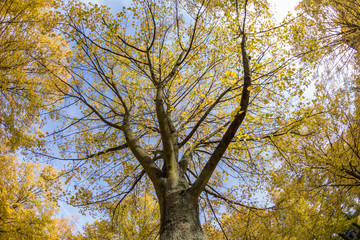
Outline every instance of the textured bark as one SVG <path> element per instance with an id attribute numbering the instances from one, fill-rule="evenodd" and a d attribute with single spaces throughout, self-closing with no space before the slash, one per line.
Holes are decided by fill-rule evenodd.
<path id="1" fill-rule="evenodd" d="M 161 217 L 160 240 L 204 240 L 205 238 L 201 226 L 199 218 L 199 214 L 198 199 L 193 197 L 188 191 L 180 190 L 170 191 L 160 202 Z"/>

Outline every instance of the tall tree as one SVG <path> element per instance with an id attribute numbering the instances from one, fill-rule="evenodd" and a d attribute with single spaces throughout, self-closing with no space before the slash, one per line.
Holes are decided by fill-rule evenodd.
<path id="1" fill-rule="evenodd" d="M 23 1 L 17 0 L 5 0 L 0 2 L 0 99 L 1 103 L 0 108 L 0 141 L 4 144 L 4 148 L 0 150 L 2 153 L 5 149 L 13 151 L 20 146 L 28 147 L 36 144 L 34 135 L 38 134 L 38 128 L 40 121 L 39 114 L 41 109 L 47 109 L 46 102 L 52 101 L 56 101 L 57 98 L 53 93 L 50 98 L 51 89 L 56 89 L 56 84 L 60 84 L 47 69 L 57 72 L 58 75 L 62 75 L 63 73 L 57 62 L 65 60 L 66 50 L 66 45 L 54 28 L 58 22 L 52 9 L 56 7 L 55 1 L 51 0 L 42 1 L 36 0 Z"/>
<path id="2" fill-rule="evenodd" d="M 263 1 L 230 1 L 223 4 L 215 4 L 211 1 L 158 1 L 136 0 L 131 7 L 125 8 L 114 16 L 107 7 L 72 1 L 63 9 L 64 33 L 73 47 L 74 55 L 71 61 L 72 67 L 68 69 L 71 79 L 62 81 L 68 88 L 63 93 L 70 108 L 58 107 L 65 125 L 53 134 L 61 150 L 61 159 L 70 161 L 68 182 L 72 181 L 78 193 L 70 198 L 71 204 L 95 208 L 91 203 L 109 204 L 115 200 L 122 201 L 140 181 L 151 180 L 160 206 L 160 239 L 204 239 L 199 217 L 199 198 L 206 201 L 210 198 L 237 206 L 251 205 L 255 202 L 251 195 L 262 188 L 255 183 L 272 167 L 271 158 L 263 161 L 262 150 L 266 150 L 272 138 L 288 134 L 298 134 L 295 129 L 301 121 L 312 116 L 309 112 L 294 110 L 307 108 L 299 98 L 306 87 L 305 71 L 291 64 L 298 58 L 287 49 L 289 26 L 276 27 L 272 22 L 267 3 Z M 228 178 L 240 182 L 238 186 L 224 183 Z"/>
<path id="3" fill-rule="evenodd" d="M 43 134 L 38 130 L 41 123 L 39 116 L 41 110 L 52 110 L 46 104 L 59 99 L 54 93 L 54 89 L 61 88 L 61 82 L 57 81 L 49 69 L 62 77 L 64 72 L 59 67 L 58 60 L 64 63 L 66 52 L 66 47 L 65 43 L 58 33 L 54 30 L 57 20 L 52 9 L 56 7 L 55 1 L 49 0 L 44 1 L 34 0 L 22 1 L 18 0 L 5 0 L 0 2 L 0 154 L 0 239 L 64 239 L 67 235 L 71 236 L 71 228 L 65 219 L 52 219 L 58 209 L 56 195 L 61 189 L 61 183 L 59 179 L 54 179 L 58 174 L 53 167 L 19 161 L 16 157 L 16 152 L 21 148 L 27 148 L 41 145 L 40 138 Z"/>

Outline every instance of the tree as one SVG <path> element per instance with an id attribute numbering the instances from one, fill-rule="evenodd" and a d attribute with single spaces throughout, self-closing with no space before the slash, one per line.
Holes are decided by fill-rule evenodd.
<path id="1" fill-rule="evenodd" d="M 72 182 L 77 193 L 69 198 L 72 204 L 89 208 L 97 208 L 90 203 L 121 201 L 130 193 L 139 182 L 151 180 L 160 206 L 160 239 L 204 239 L 199 218 L 199 199 L 211 198 L 238 206 L 253 205 L 256 201 L 250 196 L 260 190 L 257 184 L 269 170 L 272 164 L 270 159 L 264 160 L 261 150 L 266 150 L 272 137 L 298 133 L 294 130 L 300 122 L 312 116 L 294 109 L 306 109 L 299 98 L 306 87 L 305 71 L 290 65 L 298 58 L 287 50 L 289 26 L 277 27 L 272 23 L 267 3 L 262 1 L 241 1 L 229 2 L 224 5 L 211 5 L 211 1 L 134 1 L 133 5 L 114 15 L 105 7 L 72 1 L 63 9 L 63 32 L 73 47 L 72 67 L 68 69 L 71 79 L 64 79 L 68 92 L 62 92 L 71 108 L 58 107 L 65 125 L 53 134 L 61 150 L 61 159 L 70 161 L 68 182 Z M 240 182 L 239 186 L 222 184 L 229 178 Z M 240 195 L 243 202 L 235 200 Z"/>
<path id="2" fill-rule="evenodd" d="M 52 110 L 45 103 L 55 101 L 59 98 L 54 95 L 55 86 L 61 87 L 61 83 L 56 81 L 49 70 L 54 71 L 61 76 L 64 72 L 57 62 L 63 62 L 67 53 L 64 41 L 54 29 L 57 23 L 57 19 L 51 9 L 57 6 L 53 0 L 42 1 L 38 0 L 21 1 L 19 0 L 5 0 L 0 2 L 0 103 L 0 139 L 6 149 L 12 151 L 16 150 L 20 146 L 29 147 L 37 144 L 35 140 L 40 122 L 39 114 L 42 109 Z"/>
<path id="3" fill-rule="evenodd" d="M 323 0 L 312 0 L 308 1 L 303 1 L 299 6 L 299 8 L 306 16 L 315 20 L 318 26 L 313 26 L 318 29 L 320 33 L 324 34 L 323 37 L 332 39 L 331 47 L 333 48 L 340 44 L 344 43 L 355 50 L 359 50 L 358 36 L 360 27 L 359 21 L 360 5 L 357 0 L 337 0 L 333 1 Z"/>
<path id="4" fill-rule="evenodd" d="M 52 219 L 58 208 L 55 197 L 61 189 L 61 183 L 59 179 L 54 179 L 57 175 L 55 169 L 48 165 L 44 166 L 20 161 L 16 158 L 16 150 L 42 145 L 40 137 L 45 135 L 38 130 L 42 123 L 40 119 L 40 111 L 51 110 L 51 106 L 45 105 L 50 102 L 59 100 L 52 90 L 62 87 L 61 82 L 57 81 L 49 70 L 63 77 L 64 71 L 59 67 L 58 60 L 64 63 L 66 52 L 66 45 L 54 28 L 57 23 L 56 17 L 52 11 L 56 4 L 51 0 L 42 1 L 36 0 L 23 1 L 15 0 L 5 0 L 0 2 L 0 139 L 0 237 L 4 239 L 64 239 L 71 234 L 71 228 L 64 219 Z"/>
<path id="5" fill-rule="evenodd" d="M 1 166 L 0 171 L 0 237 L 3 239 L 65 239 L 66 236 L 71 236 L 72 230 L 70 226 L 65 219 L 60 220 L 52 218 L 58 210 L 57 199 L 56 197 L 61 194 L 62 188 L 62 184 L 55 169 L 48 165 L 42 167 L 40 164 L 26 163 L 21 163 L 14 158 L 1 154 L 0 161 Z"/>
<path id="6" fill-rule="evenodd" d="M 357 173 L 359 164 L 358 151 L 358 121 L 353 108 L 353 99 L 350 93 L 340 89 L 336 95 L 332 92 L 329 96 L 316 99 L 317 104 L 323 108 L 325 113 L 310 120 L 299 129 L 304 136 L 300 138 L 290 136 L 274 139 L 273 144 L 277 151 L 275 155 L 278 160 L 278 165 L 274 170 L 274 174 L 269 176 L 269 193 L 275 204 L 275 214 L 268 213 L 270 217 L 280 224 L 269 228 L 283 237 L 290 237 L 301 236 L 301 239 L 311 239 L 315 238 L 336 239 L 336 234 L 341 234 L 346 232 L 352 224 L 358 222 L 359 210 L 358 202 L 359 194 Z M 259 221 L 265 223 L 268 219 L 259 217 Z"/>

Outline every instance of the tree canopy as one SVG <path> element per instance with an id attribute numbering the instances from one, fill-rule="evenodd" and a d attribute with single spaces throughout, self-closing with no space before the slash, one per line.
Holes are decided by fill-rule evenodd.
<path id="1" fill-rule="evenodd" d="M 40 166 L 40 164 L 26 163 L 22 163 L 8 156 L 1 156 L 0 189 L 0 236 L 4 239 L 65 239 L 66 236 L 71 236 L 73 229 L 65 220 L 52 219 L 59 209 L 56 197 L 61 194 L 62 186 L 60 179 L 56 178 L 57 174 L 56 170 L 50 166 Z"/>
<path id="2" fill-rule="evenodd" d="M 108 7 L 74 0 L 69 1 L 7 0 L 0 4 L 0 77 L 1 103 L 0 118 L 1 157 L 4 165 L 1 181 L 2 219 L 9 219 L 8 224 L 0 225 L 0 234 L 15 238 L 25 236 L 76 239 L 245 239 L 331 239 L 340 236 L 346 239 L 346 231 L 357 223 L 360 172 L 359 165 L 358 53 L 359 5 L 357 0 L 336 1 L 318 0 L 304 0 L 298 5 L 296 17 L 291 15 L 278 24 L 266 0 L 223 1 L 203 0 L 135 0 L 116 12 Z M 52 219 L 57 208 L 56 195 L 64 193 L 69 203 L 102 218 L 84 227 L 84 234 L 72 234 L 66 221 Z M 27 158 L 44 159 L 64 168 L 59 174 L 53 167 L 16 160 L 15 151 L 26 150 Z M 66 191 L 61 186 L 62 179 L 68 187 Z"/>
<path id="3" fill-rule="evenodd" d="M 54 29 L 56 22 L 52 10 L 56 6 L 54 1 L 29 1 L 5 0 L 0 2 L 0 138 L 0 237 L 4 239 L 64 239 L 72 235 L 72 228 L 66 219 L 53 218 L 58 211 L 57 199 L 58 195 L 62 194 L 61 181 L 58 177 L 58 172 L 49 165 L 42 165 L 38 163 L 31 163 L 19 160 L 17 151 L 41 146 L 41 139 L 43 135 L 39 128 L 44 120 L 40 118 L 40 112 L 53 107 L 45 105 L 56 100 L 57 96 L 55 91 L 57 82 L 55 77 L 46 68 L 50 69 L 60 75 L 64 74 L 57 62 L 64 59 L 66 52 L 66 44 Z"/>
<path id="4" fill-rule="evenodd" d="M 1 141 L 8 149 L 13 151 L 20 146 L 30 147 L 35 144 L 35 136 L 38 136 L 39 131 L 38 127 L 41 123 L 39 116 L 41 110 L 49 109 L 52 107 L 46 105 L 47 100 L 50 102 L 56 101 L 56 93 L 52 91 L 59 82 L 56 82 L 56 78 L 49 70 L 53 71 L 62 76 L 64 73 L 59 66 L 58 62 L 63 61 L 67 52 L 65 43 L 61 37 L 55 30 L 57 20 L 52 9 L 57 6 L 54 1 L 50 0 L 43 1 L 33 0 L 29 1 L 11 0 L 5 0 L 0 3 L 0 74 L 1 78 L 0 87 L 0 99 L 1 103 L 0 116 L 0 135 Z"/>

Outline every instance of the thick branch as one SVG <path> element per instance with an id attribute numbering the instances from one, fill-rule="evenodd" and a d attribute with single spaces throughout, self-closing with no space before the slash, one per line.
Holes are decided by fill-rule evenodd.
<path id="1" fill-rule="evenodd" d="M 238 129 L 244 120 L 246 115 L 249 102 L 250 91 L 249 87 L 251 86 L 251 72 L 249 60 L 246 50 L 246 37 L 243 32 L 241 45 L 244 76 L 244 82 L 240 104 L 240 111 L 235 115 L 234 119 L 223 136 L 220 142 L 216 148 L 197 179 L 194 184 L 190 190 L 197 197 L 201 194 L 213 173 L 216 167 L 223 156 L 225 152 L 235 135 Z"/>
<path id="2" fill-rule="evenodd" d="M 141 147 L 132 130 L 129 126 L 128 124 L 124 125 L 122 129 L 124 133 L 126 140 L 127 144 L 129 147 L 131 151 L 140 163 L 149 177 L 153 183 L 157 192 L 162 190 L 161 189 L 161 180 L 163 176 L 163 173 L 161 169 L 157 166 L 156 165 L 149 154 Z"/>
<path id="3" fill-rule="evenodd" d="M 158 87 L 157 92 L 156 101 L 155 99 L 156 105 L 156 109 L 157 117 L 159 125 L 161 137 L 164 151 L 163 150 L 163 155 L 165 163 L 166 171 L 166 176 L 170 179 L 176 181 L 178 174 L 178 165 L 177 161 L 171 133 L 171 127 L 169 123 L 167 114 L 164 107 L 163 98 L 163 92 L 162 87 Z"/>

